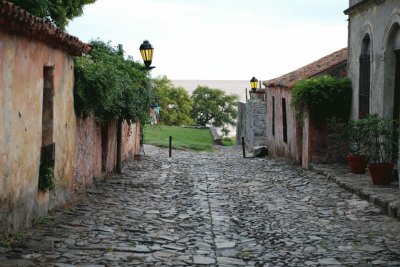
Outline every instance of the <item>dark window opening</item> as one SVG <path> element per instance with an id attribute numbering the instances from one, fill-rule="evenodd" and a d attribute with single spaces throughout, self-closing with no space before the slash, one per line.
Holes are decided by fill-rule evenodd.
<path id="1" fill-rule="evenodd" d="M 285 98 L 282 98 L 282 113 L 283 129 L 283 140 L 286 144 L 287 142 L 287 119 L 286 106 L 286 102 Z"/>
<path id="2" fill-rule="evenodd" d="M 359 116 L 360 118 L 364 116 L 369 114 L 370 96 L 370 85 L 371 79 L 370 81 L 371 67 L 371 55 L 370 38 L 368 35 L 364 38 L 363 43 L 362 52 L 360 58 L 360 62 L 359 85 Z"/>
<path id="3" fill-rule="evenodd" d="M 54 177 L 55 155 L 55 147 L 53 131 L 54 131 L 54 67 L 43 67 L 43 88 L 42 111 L 42 142 L 40 156 L 39 181 L 38 186 L 39 190 L 43 190 L 45 191 L 54 188 Z"/>
<path id="4" fill-rule="evenodd" d="M 396 50 L 395 53 L 395 57 L 396 61 L 395 66 L 395 81 L 394 96 L 393 117 L 393 126 L 394 130 L 399 128 L 400 108 L 400 50 Z M 394 131 L 392 138 L 393 146 L 392 158 L 393 162 L 397 162 L 398 158 L 399 148 L 399 133 L 398 131 Z"/>
<path id="5" fill-rule="evenodd" d="M 275 98 L 273 95 L 272 100 L 272 135 L 275 136 Z"/>

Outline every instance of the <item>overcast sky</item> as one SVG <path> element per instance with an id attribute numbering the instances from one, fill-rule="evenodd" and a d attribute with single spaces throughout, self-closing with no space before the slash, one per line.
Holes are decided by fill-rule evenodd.
<path id="1" fill-rule="evenodd" d="M 326 55 L 347 46 L 347 18 L 342 12 L 348 7 L 348 0 L 97 0 L 94 4 L 86 6 L 83 16 L 74 19 L 67 28 L 68 32 L 84 41 L 99 38 L 106 41 L 110 41 L 115 45 L 122 43 L 127 54 L 133 56 L 135 60 L 141 60 L 138 48 L 144 39 L 148 39 L 155 47 L 153 76 L 167 75 L 169 79 L 220 80 L 249 80 L 253 75 L 263 81 L 286 73 L 305 65 Z"/>

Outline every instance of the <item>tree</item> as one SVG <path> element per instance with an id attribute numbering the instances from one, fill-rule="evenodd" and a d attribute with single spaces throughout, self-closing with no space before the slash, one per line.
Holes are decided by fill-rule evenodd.
<path id="1" fill-rule="evenodd" d="M 134 123 L 139 122 L 144 125 L 149 119 L 150 103 L 153 98 L 152 81 L 149 76 L 143 65 L 128 59 L 124 59 L 123 52 L 113 47 L 108 43 L 97 40 L 89 42 L 92 46 L 92 50 L 90 54 L 74 58 L 75 66 L 75 73 L 74 96 L 75 111 L 79 114 L 85 116 L 93 114 L 97 122 L 101 124 L 105 122 L 112 117 L 116 117 Z"/>
<path id="2" fill-rule="evenodd" d="M 35 16 L 46 19 L 50 21 L 60 28 L 64 30 L 70 20 L 83 14 L 83 8 L 85 5 L 94 3 L 97 0 L 10 0 L 15 4 Z"/>
<path id="3" fill-rule="evenodd" d="M 216 89 L 210 88 L 206 86 L 198 86 L 195 90 L 192 95 L 193 104 L 193 108 L 191 113 L 192 117 L 198 125 L 205 126 L 208 124 L 210 124 L 215 127 L 221 128 L 226 128 L 225 126 L 229 125 L 236 126 L 237 111 L 236 106 L 239 99 L 237 95 L 226 95 L 224 91 L 220 89 Z"/>
<path id="4" fill-rule="evenodd" d="M 187 91 L 182 87 L 174 87 L 171 82 L 165 75 L 163 77 L 155 79 L 154 83 L 155 85 L 155 94 L 158 99 L 158 101 L 160 108 L 160 115 L 162 123 L 166 125 L 190 125 L 194 123 L 190 116 L 190 112 L 192 108 L 192 101 Z"/>

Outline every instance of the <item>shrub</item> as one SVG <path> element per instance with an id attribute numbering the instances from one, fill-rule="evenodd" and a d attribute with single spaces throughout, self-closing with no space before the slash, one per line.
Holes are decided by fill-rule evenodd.
<path id="1" fill-rule="evenodd" d="M 90 42 L 93 48 L 90 54 L 74 58 L 75 66 L 74 102 L 75 106 L 75 110 L 78 115 L 86 116 L 93 114 L 97 122 L 102 124 L 112 117 L 117 117 L 130 122 L 139 122 L 143 124 L 149 120 L 149 113 L 151 100 L 153 96 L 152 89 L 152 82 L 147 72 L 141 64 L 128 59 L 124 59 L 123 52 L 102 41 L 99 40 Z"/>
<path id="2" fill-rule="evenodd" d="M 45 192 L 51 190 L 55 187 L 54 167 L 54 163 L 50 162 L 44 162 L 40 164 L 39 173 L 39 182 L 38 187 L 39 191 L 41 191 Z"/>
<path id="3" fill-rule="evenodd" d="M 351 81 L 347 78 L 336 79 L 330 76 L 321 76 L 297 82 L 291 93 L 292 98 L 291 105 L 296 109 L 296 117 L 302 122 L 304 112 L 308 110 L 312 119 L 313 119 L 317 126 L 321 126 L 327 122 L 327 120 L 334 117 L 342 121 L 347 121 L 350 113 L 352 92 Z"/>

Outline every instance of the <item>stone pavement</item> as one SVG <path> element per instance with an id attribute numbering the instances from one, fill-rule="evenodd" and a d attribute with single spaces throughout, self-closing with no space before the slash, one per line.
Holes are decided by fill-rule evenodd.
<path id="1" fill-rule="evenodd" d="M 364 174 L 355 174 L 349 172 L 349 168 L 347 164 L 315 164 L 311 169 L 315 172 L 324 175 L 329 179 L 337 183 L 341 187 L 352 193 L 356 194 L 361 198 L 373 203 L 377 206 L 380 207 L 383 213 L 400 220 L 400 190 L 398 181 L 393 181 L 392 184 L 379 186 L 373 185 L 369 176 L 368 172 Z"/>
<path id="2" fill-rule="evenodd" d="M 167 150 L 146 146 L 147 155 L 142 161 L 130 162 L 126 165 L 122 176 L 112 176 L 96 183 L 78 203 L 67 209 L 57 210 L 44 219 L 10 248 L 0 248 L 0 266 L 56 266 L 61 267 L 80 266 L 245 266 L 400 266 L 400 221 L 381 214 L 380 209 L 339 187 L 324 175 L 308 171 L 276 159 L 242 159 L 240 148 L 219 148 L 217 153 L 174 151 L 172 159 L 167 158 Z"/>

